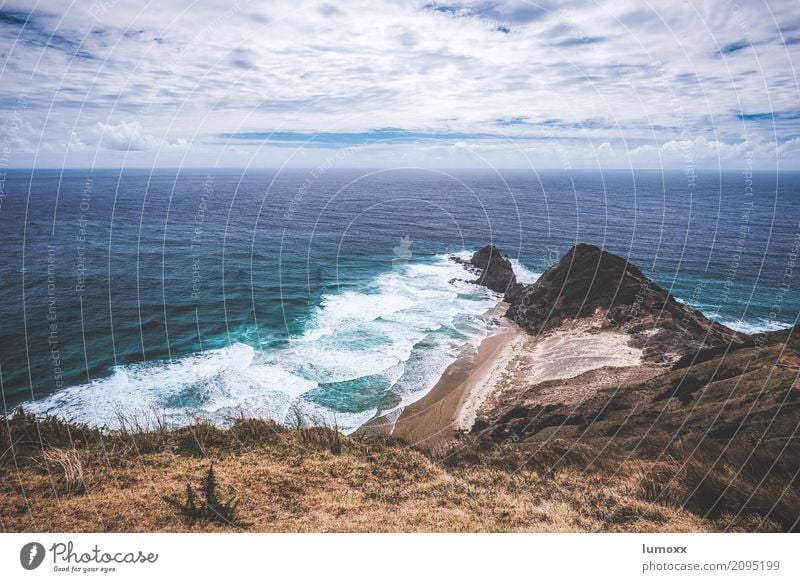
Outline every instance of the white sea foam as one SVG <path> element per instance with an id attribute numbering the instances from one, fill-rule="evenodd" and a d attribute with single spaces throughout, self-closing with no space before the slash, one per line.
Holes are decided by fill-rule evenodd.
<path id="1" fill-rule="evenodd" d="M 469 261 L 473 255 L 475 251 L 464 250 L 450 253 L 450 255 L 458 258 L 465 261 Z"/>
<path id="2" fill-rule="evenodd" d="M 330 335 L 334 333 L 332 329 L 328 328 L 323 328 L 319 329 L 309 329 L 299 338 L 292 341 L 314 341 L 319 340 L 322 336 Z"/>
<path id="3" fill-rule="evenodd" d="M 739 319 L 719 319 L 718 322 L 736 331 L 748 334 L 754 334 L 791 328 L 793 324 L 763 319 L 750 321 L 746 321 Z"/>
<path id="4" fill-rule="evenodd" d="M 355 413 L 336 411 L 308 400 L 299 400 L 292 404 L 292 409 L 286 414 L 285 424 L 291 424 L 296 421 L 295 411 L 299 412 L 303 422 L 312 425 L 334 427 L 344 434 L 350 434 L 356 430 L 362 425 L 374 417 L 377 412 L 377 407 Z"/>
<path id="5" fill-rule="evenodd" d="M 425 394 L 433 388 L 447 368 L 459 355 L 464 347 L 442 337 L 432 338 L 432 346 L 414 362 L 414 366 L 408 366 L 408 371 L 393 384 L 393 392 L 401 400 L 395 406 L 381 411 L 382 415 L 411 404 L 422 398 Z M 466 338 L 468 343 L 478 343 L 485 335 L 476 333 L 475 336 Z"/>
<path id="6" fill-rule="evenodd" d="M 688 300 L 675 296 L 675 299 L 680 303 L 699 311 L 711 319 L 734 330 L 747 334 L 755 334 L 791 328 L 792 324 L 763 318 L 742 320 L 741 318 L 721 317 L 713 315 L 714 308 L 710 306 L 695 300 Z"/>
<path id="7" fill-rule="evenodd" d="M 456 318 L 462 315 L 480 316 L 497 302 L 498 297 L 484 288 L 454 280 L 465 277 L 464 268 L 442 256 L 431 263 L 411 263 L 398 270 L 388 271 L 378 276 L 364 292 L 351 291 L 324 295 L 307 328 L 302 340 L 273 355 L 274 359 L 291 371 L 320 383 L 339 382 L 385 373 L 394 366 L 409 359 L 415 346 L 430 334 L 444 328 L 453 330 Z M 465 337 L 451 338 L 452 343 L 464 343 Z M 472 332 L 468 324 L 463 331 Z"/>
<path id="8" fill-rule="evenodd" d="M 225 416 L 235 414 L 237 408 L 270 417 L 283 417 L 292 400 L 317 386 L 316 382 L 294 375 L 278 366 L 260 361 L 252 347 L 238 343 L 225 348 L 206 351 L 169 362 L 148 362 L 116 367 L 111 376 L 87 384 L 69 387 L 46 398 L 26 405 L 31 411 L 39 413 L 51 412 L 77 421 L 113 427 L 119 424 L 119 415 L 145 417 L 152 415 L 155 411 L 178 423 L 188 421 L 192 412 L 221 419 Z"/>
<path id="9" fill-rule="evenodd" d="M 525 285 L 529 285 L 535 283 L 541 275 L 542 273 L 534 271 L 528 268 L 516 259 L 510 259 L 514 271 L 518 282 L 519 282 Z"/>
<path id="10" fill-rule="evenodd" d="M 225 419 L 241 414 L 291 422 L 294 409 L 299 411 L 310 420 L 333 424 L 350 433 L 372 417 L 380 407 L 377 401 L 356 412 L 339 412 L 317 403 L 312 395 L 325 390 L 325 384 L 365 379 L 393 391 L 393 398 L 404 406 L 424 396 L 466 344 L 476 345 L 488 333 L 484 314 L 499 302 L 500 296 L 484 288 L 464 281 L 465 270 L 444 255 L 428 263 L 413 263 L 384 272 L 365 284 L 364 290 L 325 294 L 306 324 L 304 332 L 281 347 L 257 351 L 242 343 L 179 358 L 171 362 L 149 362 L 116 367 L 112 376 L 65 389 L 27 406 L 36 413 L 52 412 L 82 422 L 113 427 L 119 423 L 118 414 L 146 416 L 156 410 L 178 425 L 189 421 L 195 413 L 224 424 Z M 531 272 L 515 266 L 522 273 Z M 354 406 L 341 406 L 348 411 Z"/>

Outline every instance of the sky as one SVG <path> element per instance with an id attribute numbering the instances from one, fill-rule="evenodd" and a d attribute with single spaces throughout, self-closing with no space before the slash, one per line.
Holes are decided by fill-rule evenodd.
<path id="1" fill-rule="evenodd" d="M 800 82 L 794 65 L 800 66 L 800 13 L 797 0 L 620 1 L 502 2 L 361 1 L 332 2 L 222 0 L 184 1 L 78 0 L 0 1 L 0 167 L 315 167 L 566 168 L 800 169 Z"/>

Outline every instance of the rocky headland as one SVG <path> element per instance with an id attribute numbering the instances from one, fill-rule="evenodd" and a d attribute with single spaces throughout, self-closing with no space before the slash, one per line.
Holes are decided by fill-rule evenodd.
<path id="1" fill-rule="evenodd" d="M 668 364 L 685 354 L 705 348 L 744 340 L 743 335 L 708 319 L 701 313 L 678 302 L 672 295 L 645 276 L 638 268 L 619 256 L 604 251 L 594 245 L 578 244 L 571 248 L 560 261 L 548 269 L 537 282 L 516 292 L 506 316 L 534 335 L 557 329 L 562 325 L 588 321 L 597 330 L 614 330 L 630 335 L 631 344 L 642 349 L 645 361 Z"/>
<path id="2" fill-rule="evenodd" d="M 772 464 L 782 465 L 784 487 L 796 477 L 785 463 L 800 456 L 797 438 L 800 425 L 800 344 L 796 328 L 749 336 L 707 319 L 702 313 L 681 303 L 625 259 L 586 243 L 573 247 L 531 286 L 517 284 L 511 264 L 494 245 L 479 250 L 467 263 L 479 277 L 474 281 L 504 294 L 505 325 L 474 355 L 453 364 L 433 391 L 386 426 L 389 432 L 436 456 L 453 459 L 534 455 L 556 443 L 569 448 L 587 446 L 598 454 L 590 462 L 600 462 L 606 450 L 655 463 L 665 458 L 685 458 L 683 469 L 718 459 L 730 477 L 727 483 L 710 475 L 685 501 L 698 507 L 715 504 L 704 496 L 734 492 L 745 509 L 749 502 L 736 480 L 743 470 L 763 475 Z M 789 515 L 800 516 L 797 497 L 789 501 L 778 488 L 760 484 Z M 660 492 L 690 478 L 677 470 L 662 482 Z M 785 516 L 785 528 L 797 524 Z"/>

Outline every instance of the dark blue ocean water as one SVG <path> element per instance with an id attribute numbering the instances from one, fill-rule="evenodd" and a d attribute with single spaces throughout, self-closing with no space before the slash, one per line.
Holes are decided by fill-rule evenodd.
<path id="1" fill-rule="evenodd" d="M 157 409 L 178 422 L 195 412 L 221 420 L 243 412 L 286 419 L 296 407 L 307 416 L 353 428 L 375 413 L 421 397 L 464 346 L 476 345 L 487 332 L 485 314 L 499 299 L 481 288 L 451 280 L 466 275 L 446 257 L 493 242 L 514 258 L 529 282 L 577 242 L 591 242 L 630 259 L 675 296 L 714 318 L 743 331 L 774 329 L 796 322 L 800 310 L 800 271 L 792 269 L 800 243 L 800 174 L 795 173 L 571 172 L 386 171 L 330 170 L 271 171 L 191 170 L 7 171 L 0 196 L 0 377 L 5 408 L 19 403 L 92 422 L 113 424 L 118 412 L 144 414 Z"/>

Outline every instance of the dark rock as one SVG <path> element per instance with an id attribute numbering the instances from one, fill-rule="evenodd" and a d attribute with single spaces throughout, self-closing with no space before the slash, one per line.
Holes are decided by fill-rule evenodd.
<path id="1" fill-rule="evenodd" d="M 718 439 L 730 439 L 736 436 L 739 429 L 740 424 L 736 422 L 726 421 L 722 421 L 712 426 L 708 433 L 711 438 Z"/>
<path id="2" fill-rule="evenodd" d="M 470 263 L 481 270 L 479 277 L 475 282 L 497 292 L 507 294 L 511 292 L 516 294 L 521 291 L 511 264 L 494 245 L 487 245 L 473 254 Z"/>
<path id="3" fill-rule="evenodd" d="M 526 287 L 522 283 L 515 282 L 509 286 L 504 296 L 504 301 L 508 303 L 512 304 L 516 303 L 520 301 Z"/>
<path id="4" fill-rule="evenodd" d="M 534 411 L 524 406 L 515 406 L 510 410 L 503 415 L 499 420 L 503 423 L 507 422 L 513 419 L 522 418 L 526 418 L 530 417 L 534 415 Z"/>
<path id="5" fill-rule="evenodd" d="M 699 312 L 679 303 L 666 291 L 652 281 L 636 267 L 623 258 L 588 244 L 578 244 L 571 248 L 558 263 L 548 269 L 534 284 L 509 294 L 511 306 L 506 315 L 531 333 L 539 333 L 559 326 L 565 322 L 577 319 L 595 317 L 602 319 L 602 327 L 628 332 L 632 337 L 631 346 L 643 348 L 647 360 L 664 363 L 671 362 L 686 354 L 710 347 L 745 341 L 745 336 L 707 319 Z"/>
<path id="6" fill-rule="evenodd" d="M 479 432 L 487 428 L 490 426 L 489 422 L 483 419 L 477 419 L 473 424 L 471 431 L 474 432 Z"/>
<path id="7" fill-rule="evenodd" d="M 472 264 L 470 260 L 466 260 L 459 257 L 455 255 L 450 255 L 448 258 L 452 261 L 464 267 L 467 271 L 476 275 L 480 275 L 482 271 L 481 269 Z"/>

